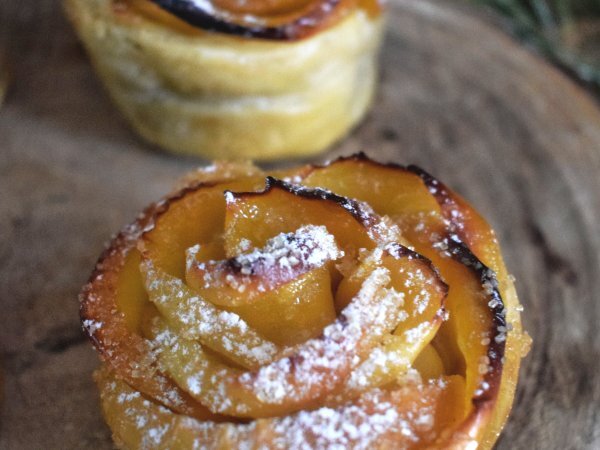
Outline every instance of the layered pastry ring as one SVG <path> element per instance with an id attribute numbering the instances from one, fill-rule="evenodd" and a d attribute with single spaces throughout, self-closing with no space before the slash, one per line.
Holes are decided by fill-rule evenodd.
<path id="1" fill-rule="evenodd" d="M 378 0 L 321 0 L 247 1 L 225 0 L 64 0 L 66 10 L 94 65 L 114 101 L 138 133 L 147 140 L 169 150 L 214 159 L 250 158 L 263 160 L 310 155 L 323 150 L 341 137 L 364 116 L 371 102 L 377 77 L 377 56 L 381 41 L 383 22 Z"/>
<path id="2" fill-rule="evenodd" d="M 183 189 L 146 210 L 135 222 L 116 237 L 101 258 L 80 299 L 83 324 L 104 362 L 96 377 L 100 389 L 104 414 L 118 446 L 129 448 L 492 448 L 512 404 L 520 359 L 528 344 L 519 320 L 520 306 L 491 228 L 467 203 L 419 168 L 379 164 L 360 154 L 322 166 L 307 166 L 267 175 L 251 165 L 221 164 L 190 175 Z"/>

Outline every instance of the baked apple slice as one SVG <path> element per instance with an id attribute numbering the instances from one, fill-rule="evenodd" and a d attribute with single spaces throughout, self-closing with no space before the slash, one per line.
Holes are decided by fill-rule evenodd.
<path id="1" fill-rule="evenodd" d="M 529 337 L 522 333 L 519 315 L 519 303 L 512 283 L 504 265 L 495 235 L 485 220 L 462 199 L 429 174 L 415 166 L 404 167 L 393 164 L 379 164 L 360 154 L 352 157 L 340 159 L 324 167 L 318 167 L 303 179 L 302 183 L 309 186 L 318 186 L 367 203 L 378 213 L 392 217 L 415 250 L 429 258 L 449 286 L 446 304 L 450 319 L 442 325 L 432 345 L 442 359 L 446 372 L 464 376 L 466 383 L 466 404 L 469 416 L 455 436 L 466 436 L 484 448 L 490 448 L 498 435 L 512 405 L 520 358 L 527 352 Z M 375 186 L 371 186 L 370 180 L 377 180 Z"/>
<path id="2" fill-rule="evenodd" d="M 188 266 L 186 276 L 187 284 L 203 298 L 233 313 L 240 315 L 253 328 L 278 344 L 287 346 L 300 343 L 318 336 L 325 326 L 333 322 L 336 316 L 333 301 L 330 272 L 328 266 L 343 255 L 336 245 L 334 238 L 325 228 L 312 225 L 300 228 L 293 233 L 282 233 L 267 241 L 264 248 L 251 251 L 226 260 L 202 260 L 199 250 L 189 253 Z"/>
<path id="3" fill-rule="evenodd" d="M 511 406 L 519 363 L 528 343 L 520 327 L 518 302 L 491 228 L 467 203 L 422 169 L 375 163 L 361 154 L 322 166 L 306 166 L 266 175 L 249 165 L 226 164 L 212 175 L 209 170 L 190 175 L 183 189 L 147 210 L 112 242 L 82 293 L 82 322 L 105 363 L 97 376 L 105 415 L 118 443 L 128 448 L 326 447 L 429 448 L 491 448 Z"/>
<path id="4" fill-rule="evenodd" d="M 307 37 L 313 34 L 347 14 L 358 4 L 363 4 L 372 11 L 379 11 L 379 4 L 373 0 L 358 2 L 354 0 L 286 0 L 275 2 L 268 1 L 260 2 L 240 2 L 229 0 L 208 0 L 204 2 L 198 2 L 187 0 L 149 0 L 177 18 L 196 28 L 241 36 L 277 40 L 295 40 Z M 141 1 L 137 0 L 138 7 L 148 10 L 148 6 L 140 5 Z M 153 15 L 157 15 L 157 11 L 151 11 Z"/>
<path id="5" fill-rule="evenodd" d="M 410 382 L 395 390 L 374 390 L 349 403 L 334 408 L 323 407 L 282 417 L 256 420 L 248 424 L 204 422 L 179 415 L 144 398 L 137 392 L 104 369 L 96 373 L 96 381 L 100 390 L 104 414 L 118 444 L 126 448 L 171 448 L 176 449 L 211 448 L 367 448 L 371 446 L 379 448 L 436 448 L 436 438 L 444 430 L 452 427 L 457 421 L 456 409 L 448 409 L 444 405 L 460 403 L 460 399 L 464 394 L 463 379 L 457 376 L 443 378 L 439 382 L 422 384 L 417 382 Z"/>

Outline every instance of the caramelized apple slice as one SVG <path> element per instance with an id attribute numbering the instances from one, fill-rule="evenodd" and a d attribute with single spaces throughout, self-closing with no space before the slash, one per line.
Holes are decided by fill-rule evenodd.
<path id="1" fill-rule="evenodd" d="M 176 334 L 188 339 L 197 339 L 204 345 L 219 353 L 245 368 L 256 369 L 262 365 L 271 362 L 279 351 L 278 346 L 262 337 L 236 314 L 219 309 L 194 293 L 180 280 L 154 268 L 150 260 L 145 260 L 142 264 L 141 268 L 145 278 L 146 289 L 151 300 Z"/>
<path id="2" fill-rule="evenodd" d="M 264 293 L 256 301 L 224 308 L 241 316 L 252 327 L 276 344 L 287 347 L 298 344 L 319 336 L 324 327 L 332 323 L 336 317 L 331 287 L 331 276 L 327 267 L 321 267 L 310 271 L 289 282 L 277 289 Z"/>
<path id="3" fill-rule="evenodd" d="M 359 248 L 371 249 L 382 231 L 381 220 L 365 205 L 321 189 L 310 189 L 287 183 L 268 176 L 265 191 L 258 193 L 241 193 L 229 192 L 226 196 L 225 237 L 225 249 L 228 257 L 234 257 L 248 248 L 259 248 L 264 246 L 269 239 L 281 233 L 291 233 L 305 225 L 325 226 L 342 250 L 348 254 L 356 254 Z"/>
<path id="4" fill-rule="evenodd" d="M 422 169 L 415 166 L 409 166 L 406 170 L 418 176 L 438 204 L 443 216 L 447 221 L 449 231 L 456 234 L 483 263 L 493 269 L 500 275 L 504 268 L 495 234 L 485 220 L 462 198 L 447 188 L 444 184 Z"/>
<path id="5" fill-rule="evenodd" d="M 402 295 L 404 300 L 404 314 L 403 319 L 393 333 L 387 336 L 384 340 L 352 374 L 343 390 L 343 396 L 351 398 L 367 389 L 387 385 L 402 376 L 410 367 L 425 346 L 431 341 L 441 324 L 444 317 L 444 302 L 449 288 L 440 278 L 430 261 L 410 250 L 397 244 L 388 244 L 385 250 L 378 248 L 369 254 L 353 274 L 342 281 L 336 295 L 338 304 L 362 282 L 366 273 L 378 267 L 384 267 L 389 271 L 391 279 L 390 286 Z"/>
<path id="6" fill-rule="evenodd" d="M 446 374 L 444 364 L 438 352 L 430 342 L 420 353 L 412 365 L 419 373 L 423 380 L 428 380 L 437 379 Z"/>
<path id="7" fill-rule="evenodd" d="M 139 255 L 133 249 L 143 229 L 151 220 L 157 210 L 151 208 L 132 225 L 119 234 L 100 258 L 88 284 L 83 289 L 80 296 L 80 315 L 84 329 L 94 344 L 102 359 L 123 379 L 137 390 L 179 413 L 202 419 L 211 419 L 216 417 L 200 404 L 195 401 L 168 378 L 158 370 L 152 349 L 148 342 L 140 335 L 141 317 L 146 309 L 147 296 L 140 286 L 142 282 L 138 267 Z"/>
<path id="8" fill-rule="evenodd" d="M 452 373 L 467 373 L 467 392 L 472 393 L 477 390 L 483 378 L 479 371 L 479 366 L 487 352 L 485 346 L 480 344 L 495 327 L 486 301 L 482 301 L 484 291 L 479 275 L 459 260 L 451 258 L 449 254 L 439 254 L 445 251 L 443 239 L 449 232 L 442 209 L 419 175 L 398 166 L 384 166 L 360 157 L 341 160 L 323 168 L 315 169 L 303 182 L 308 185 L 321 186 L 368 203 L 379 213 L 397 218 L 403 234 L 419 252 L 430 258 L 450 287 L 447 303 L 451 318 L 440 331 L 447 343 L 456 343 L 454 348 L 447 348 L 453 354 Z M 366 189 L 365 181 L 378 179 L 377 189 Z M 473 343 L 473 335 L 478 335 L 482 338 Z"/>
<path id="9" fill-rule="evenodd" d="M 452 232 L 446 240 L 454 253 L 464 258 L 464 252 L 456 242 L 464 242 L 473 253 L 467 252 L 466 258 L 480 275 L 485 289 L 490 298 L 489 305 L 494 312 L 494 319 L 497 324 L 496 333 L 489 333 L 483 340 L 494 340 L 491 344 L 501 348 L 504 353 L 502 368 L 502 375 L 499 389 L 502 394 L 498 399 L 485 433 L 478 429 L 476 417 L 471 417 L 471 434 L 478 436 L 483 448 L 491 448 L 510 410 L 515 390 L 521 358 L 526 355 L 531 345 L 531 338 L 522 330 L 519 309 L 519 302 L 514 285 L 505 267 L 495 234 L 485 219 L 463 199 L 438 180 L 418 167 L 411 166 L 407 169 L 419 176 L 439 204 Z M 489 396 L 484 388 L 490 385 L 486 379 L 478 392 Z M 480 365 L 481 369 L 488 362 L 489 358 L 484 356 Z M 494 348 L 487 353 L 496 353 Z M 477 402 L 483 403 L 481 397 Z"/>
<path id="10" fill-rule="evenodd" d="M 230 161 L 221 160 L 213 162 L 210 166 L 201 167 L 191 172 L 186 173 L 178 182 L 176 186 L 177 191 L 187 188 L 192 188 L 201 184 L 211 184 L 222 183 L 233 180 L 265 178 L 264 172 L 250 161 Z M 144 3 L 148 0 L 140 0 Z"/>
<path id="11" fill-rule="evenodd" d="M 287 346 L 297 344 L 318 336 L 324 327 L 335 320 L 329 268 L 325 266 L 342 255 L 333 238 L 324 227 L 306 226 L 288 234 L 281 234 L 269 240 L 265 247 L 223 261 L 205 260 L 212 246 L 201 246 L 193 251 L 189 251 L 186 278 L 188 283 L 202 298 L 239 315 L 253 328 L 279 345 Z"/>
<path id="12" fill-rule="evenodd" d="M 319 188 L 305 188 L 269 177 L 263 192 L 245 192 L 265 186 L 252 170 L 241 173 L 243 180 L 211 185 L 201 182 L 148 211 L 112 243 L 82 295 L 82 318 L 87 331 L 120 383 L 103 374 L 103 405 L 116 435 L 134 447 L 149 445 L 152 438 L 170 448 L 184 445 L 234 447 L 266 444 L 275 438 L 285 446 L 292 435 L 310 447 L 330 442 L 305 421 L 333 427 L 332 417 L 360 427 L 390 419 L 394 424 L 355 434 L 342 427 L 343 445 L 366 444 L 410 448 L 491 446 L 511 403 L 522 346 L 506 324 L 514 320 L 519 331 L 518 303 L 490 227 L 463 200 L 421 169 L 379 165 L 358 155 L 314 170 L 304 167 L 285 175 Z M 152 434 L 129 429 L 142 407 L 151 413 Z M 219 420 L 237 421 L 241 418 L 257 419 L 249 424 L 214 424 Z M 417 371 L 432 382 L 418 383 L 413 379 Z M 401 239 L 420 253 L 394 243 Z M 451 317 L 443 323 L 445 306 Z M 201 424 L 192 417 L 211 421 Z M 368 201 L 376 211 L 360 202 Z"/>
<path id="13" fill-rule="evenodd" d="M 180 339 L 166 339 L 161 348 L 160 361 L 173 379 L 199 401 L 214 412 L 241 417 L 269 417 L 294 412 L 309 406 L 344 382 L 354 365 L 368 354 L 386 333 L 393 331 L 398 323 L 402 301 L 399 294 L 384 287 L 391 281 L 387 269 L 377 268 L 365 281 L 360 291 L 334 322 L 325 328 L 320 338 L 308 340 L 293 350 L 290 355 L 262 367 L 256 371 L 239 371 L 219 362 L 194 342 Z"/>
<path id="14" fill-rule="evenodd" d="M 186 250 L 186 282 L 189 283 L 188 276 L 188 272 L 197 264 L 226 259 L 222 238 L 209 243 L 196 244 Z"/>
<path id="15" fill-rule="evenodd" d="M 489 406 L 496 401 L 502 375 L 506 333 L 504 298 L 518 305 L 511 285 L 506 279 L 497 244 L 487 224 L 476 213 L 466 211 L 464 202 L 456 201 L 450 209 L 447 204 L 447 196 L 437 195 L 441 184 L 432 182 L 420 171 L 413 167 L 406 169 L 399 166 L 378 164 L 361 155 L 337 161 L 326 167 L 317 168 L 304 179 L 303 184 L 328 188 L 340 194 L 366 201 L 380 214 L 390 215 L 397 221 L 404 235 L 418 251 L 430 259 L 450 286 L 447 302 L 450 320 L 441 327 L 436 340 L 444 345 L 445 362 L 450 373 L 463 373 L 466 377 L 466 405 L 473 408 L 472 421 L 480 414 L 488 414 Z M 499 282 L 495 271 L 489 269 L 471 251 L 463 240 L 476 246 L 501 277 Z M 503 400 L 502 415 L 507 413 L 513 391 L 508 389 L 508 401 Z M 365 183 L 377 179 L 376 188 L 366 188 Z M 519 357 L 511 353 L 511 364 L 518 364 Z M 498 420 L 491 433 L 496 433 L 502 420 Z M 515 378 L 517 371 L 512 369 L 509 377 Z M 518 322 L 518 314 L 514 314 L 513 319 Z"/>
<path id="16" fill-rule="evenodd" d="M 172 272 L 184 274 L 185 260 L 184 253 L 186 248 L 197 242 L 209 239 L 223 227 L 224 211 L 223 190 L 229 188 L 251 189 L 264 187 L 264 179 L 245 178 L 241 181 L 228 183 L 221 188 L 202 184 L 187 188 L 148 208 L 135 222 L 124 229 L 112 242 L 110 247 L 102 254 L 88 283 L 83 289 L 80 296 L 80 315 L 84 328 L 105 362 L 111 366 L 119 375 L 138 390 L 176 411 L 196 417 L 210 418 L 215 417 L 158 370 L 152 348 L 144 337 L 141 329 L 144 316 L 154 307 L 148 300 L 139 268 L 140 256 L 136 248 L 144 234 L 143 247 L 149 255 Z M 179 238 L 169 233 L 181 232 Z M 175 249 L 181 247 L 181 256 Z M 188 217 L 196 222 L 187 221 Z"/>
<path id="17" fill-rule="evenodd" d="M 464 386 L 460 377 L 448 377 L 435 382 L 422 384 L 412 382 L 394 390 L 374 390 L 365 394 L 354 402 L 345 404 L 335 408 L 319 408 L 312 411 L 303 411 L 287 417 L 258 420 L 249 424 L 202 422 L 178 415 L 144 398 L 137 392 L 105 370 L 99 370 L 95 377 L 100 390 L 103 410 L 118 443 L 128 448 L 167 448 L 175 450 L 194 448 L 261 448 L 275 445 L 279 448 L 390 448 L 416 449 L 433 445 L 436 438 L 462 418 L 460 407 L 456 409 L 446 407 L 464 396 Z"/>
<path id="18" fill-rule="evenodd" d="M 242 36 L 274 40 L 295 40 L 307 37 L 349 13 L 351 9 L 357 7 L 357 2 L 353 0 L 286 0 L 275 2 L 239 2 L 228 0 L 209 0 L 205 2 L 192 2 L 185 0 L 150 0 L 188 25 L 200 29 Z M 368 4 L 370 9 L 379 12 L 378 2 L 361 2 Z"/>
<path id="19" fill-rule="evenodd" d="M 255 299 L 282 286 L 314 269 L 319 268 L 343 256 L 336 244 L 333 236 L 322 226 L 309 225 L 301 227 L 291 233 L 282 233 L 268 240 L 262 249 L 256 249 L 249 253 L 243 253 L 223 261 L 197 261 L 197 255 L 188 253 L 191 257 L 187 262 L 186 282 L 201 295 L 216 305 L 227 306 L 240 306 L 253 303 Z"/>
<path id="20" fill-rule="evenodd" d="M 147 226 L 138 245 L 141 251 L 159 268 L 169 274 L 183 279 L 185 274 L 185 253 L 187 249 L 199 243 L 214 242 L 222 232 L 225 215 L 225 203 L 222 192 L 226 189 L 261 189 L 264 184 L 264 179 L 260 177 L 227 182 L 212 186 L 203 184 L 185 189 L 167 200 L 159 203 L 155 207 L 156 213 L 153 219 Z"/>

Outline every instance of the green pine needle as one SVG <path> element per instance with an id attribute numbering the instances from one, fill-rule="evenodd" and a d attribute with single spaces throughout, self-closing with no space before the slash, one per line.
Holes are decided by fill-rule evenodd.
<path id="1" fill-rule="evenodd" d="M 476 3 L 492 8 L 508 19 L 514 34 L 520 39 L 536 48 L 550 59 L 562 67 L 570 71 L 600 94 L 600 0 L 470 0 Z"/>

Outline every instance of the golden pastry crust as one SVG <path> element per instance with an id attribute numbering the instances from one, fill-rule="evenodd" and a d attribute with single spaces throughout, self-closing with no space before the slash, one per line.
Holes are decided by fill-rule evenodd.
<path id="1" fill-rule="evenodd" d="M 152 19 L 126 4 L 116 7 L 112 0 L 65 0 L 66 10 L 111 96 L 134 128 L 146 139 L 175 152 L 220 159 L 247 158 L 263 160 L 306 156 L 323 150 L 341 137 L 364 116 L 372 100 L 377 74 L 377 54 L 381 39 L 383 21 L 381 15 L 371 15 L 360 7 L 351 11 L 337 23 L 308 38 L 292 42 L 246 39 L 225 34 L 199 31 L 193 33 Z"/>
<path id="2" fill-rule="evenodd" d="M 84 327 L 105 362 L 97 377 L 105 416 L 117 442 L 125 448 L 260 448 L 326 448 L 337 445 L 347 448 L 492 448 L 512 406 L 520 361 L 529 343 L 521 328 L 519 302 L 503 262 L 494 233 L 476 211 L 436 179 L 418 168 L 378 164 L 359 154 L 324 166 L 307 166 L 267 175 L 251 165 L 219 164 L 188 176 L 186 188 L 151 207 L 111 243 L 82 293 L 81 315 Z"/>

